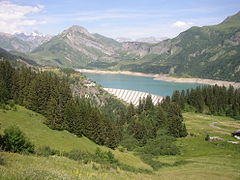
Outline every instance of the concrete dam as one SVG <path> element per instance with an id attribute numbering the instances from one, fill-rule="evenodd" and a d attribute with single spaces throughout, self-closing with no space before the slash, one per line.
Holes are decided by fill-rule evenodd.
<path id="1" fill-rule="evenodd" d="M 161 96 L 156 95 L 144 92 L 136 91 L 132 90 L 120 89 L 108 88 L 104 88 L 104 90 L 105 90 L 111 94 L 124 101 L 128 103 L 131 103 L 136 106 L 138 105 L 140 97 L 142 99 L 147 97 L 149 94 L 151 95 L 153 104 L 155 105 L 162 100 L 163 97 Z"/>

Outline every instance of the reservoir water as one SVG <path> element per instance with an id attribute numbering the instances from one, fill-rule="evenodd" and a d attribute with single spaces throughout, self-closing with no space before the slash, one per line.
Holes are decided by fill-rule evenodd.
<path id="1" fill-rule="evenodd" d="M 202 84 L 190 83 L 185 83 L 167 82 L 163 81 L 155 80 L 151 77 L 145 77 L 129 75 L 117 74 L 104 74 L 94 73 L 84 72 L 88 79 L 90 79 L 96 82 L 105 88 L 111 88 L 124 89 L 140 91 L 149 93 L 162 96 L 170 96 L 176 90 L 184 90 L 196 87 Z"/>

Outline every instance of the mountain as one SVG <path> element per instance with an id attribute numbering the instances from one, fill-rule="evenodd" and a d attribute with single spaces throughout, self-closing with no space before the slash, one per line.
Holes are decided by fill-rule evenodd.
<path id="1" fill-rule="evenodd" d="M 169 38 L 165 37 L 163 37 L 159 38 L 151 36 L 152 37 L 139 38 L 134 41 L 137 42 L 150 43 L 155 44 L 153 43 L 158 43 Z"/>
<path id="2" fill-rule="evenodd" d="M 14 35 L 6 33 L 1 33 L 0 31 L 0 47 L 6 50 L 15 50 L 23 52 L 29 52 L 31 49 L 31 47 L 29 43 L 21 39 Z"/>
<path id="3" fill-rule="evenodd" d="M 75 25 L 64 31 L 47 42 L 44 43 L 32 51 L 31 55 L 36 58 L 38 63 L 45 65 L 63 66 L 72 67 L 80 67 L 85 66 L 92 63 L 98 62 L 105 62 L 114 61 L 119 56 L 119 52 L 118 52 L 121 48 L 121 44 L 115 40 L 102 36 L 98 34 L 92 34 L 88 32 L 85 28 Z"/>
<path id="4" fill-rule="evenodd" d="M 120 65 L 120 70 L 125 70 L 149 73 L 156 73 L 171 74 L 179 76 L 186 76 L 234 81 L 240 82 L 240 13 L 238 13 L 229 17 L 221 23 L 217 25 L 200 27 L 193 27 L 184 32 L 180 33 L 176 38 L 165 40 L 159 43 L 150 45 L 149 44 L 132 42 L 125 43 L 124 48 L 128 51 L 139 56 L 138 60 Z"/>
<path id="5" fill-rule="evenodd" d="M 169 38 L 165 37 L 161 37 L 159 38 L 151 36 L 152 37 L 146 37 L 134 39 L 122 37 L 116 38 L 116 41 L 123 43 L 128 42 L 135 42 L 148 43 L 155 44 L 153 43 L 158 43 Z"/>
<path id="6" fill-rule="evenodd" d="M 22 40 L 29 43 L 31 48 L 30 50 L 32 50 L 45 42 L 49 41 L 53 36 L 51 35 L 39 33 L 38 31 L 35 31 L 29 34 L 25 33 L 15 33 L 15 37 L 16 36 Z"/>
<path id="7" fill-rule="evenodd" d="M 217 25 L 198 27 L 192 27 L 184 32 L 180 33 L 176 38 L 163 40 L 157 43 L 145 43 L 155 38 L 140 39 L 141 42 L 134 42 L 121 38 L 117 41 L 113 39 L 105 37 L 101 35 L 88 32 L 85 28 L 78 26 L 73 26 L 48 40 L 42 41 L 43 43 L 27 54 L 27 58 L 33 59 L 39 64 L 46 66 L 54 66 L 80 68 L 85 68 L 117 70 L 124 70 L 148 73 L 165 74 L 170 74 L 176 76 L 206 78 L 219 80 L 240 81 L 240 12 L 227 18 L 221 23 Z M 30 41 L 36 34 L 29 35 L 24 34 L 12 35 L 0 33 L 0 43 L 3 48 L 8 50 L 29 51 L 32 49 Z M 122 43 L 118 41 L 128 41 Z"/>
<path id="8" fill-rule="evenodd" d="M 126 42 L 132 42 L 133 40 L 134 39 L 123 37 L 118 37 L 120 38 L 116 38 L 116 41 L 121 42 L 119 43 Z"/>
<path id="9" fill-rule="evenodd" d="M 23 52 L 29 52 L 38 46 L 47 41 L 51 39 L 52 36 L 50 35 L 45 35 L 35 32 L 34 32 L 30 34 L 22 33 L 11 34 L 5 33 L 1 33 L 0 31 L 0 47 L 6 50 L 11 50 Z"/>

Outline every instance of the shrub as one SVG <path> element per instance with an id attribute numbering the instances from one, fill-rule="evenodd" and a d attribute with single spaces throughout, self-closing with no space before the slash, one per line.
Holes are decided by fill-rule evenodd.
<path id="1" fill-rule="evenodd" d="M 77 161 L 81 160 L 82 161 L 86 164 L 90 161 L 95 161 L 97 160 L 95 155 L 85 152 L 84 152 L 80 150 L 73 150 L 69 152 L 64 152 L 63 155 L 64 156 Z"/>
<path id="2" fill-rule="evenodd" d="M 139 143 L 137 139 L 131 136 L 129 136 L 127 137 L 122 140 L 120 144 L 124 147 L 129 151 L 133 151 L 135 149 L 139 147 Z"/>
<path id="3" fill-rule="evenodd" d="M 21 130 L 16 126 L 10 126 L 4 130 L 4 134 L 1 139 L 2 144 L 2 149 L 6 151 L 17 153 L 22 153 L 20 152 L 29 153 L 34 153 L 34 145 L 30 142 L 27 139 Z"/>
<path id="4" fill-rule="evenodd" d="M 125 148 L 124 147 L 120 147 L 117 149 L 121 152 L 125 152 Z"/>
<path id="5" fill-rule="evenodd" d="M 12 108 L 16 105 L 15 104 L 14 100 L 9 100 L 8 103 L 11 109 Z"/>
<path id="6" fill-rule="evenodd" d="M 5 165 L 5 161 L 4 154 L 2 153 L 0 153 L 0 165 Z"/>
<path id="7" fill-rule="evenodd" d="M 117 163 L 118 161 L 119 160 L 115 159 L 114 154 L 110 151 L 106 152 L 102 151 L 99 147 L 98 149 L 97 147 L 96 152 L 95 154 L 102 160 L 108 162 L 112 164 L 113 163 Z"/>
<path id="8" fill-rule="evenodd" d="M 151 166 L 153 169 L 155 171 L 159 169 L 164 166 L 168 166 L 168 165 L 167 163 L 163 163 L 157 160 L 154 160 L 154 156 L 150 154 L 141 154 L 140 157 L 143 162 Z"/>
<path id="9" fill-rule="evenodd" d="M 209 141 L 210 137 L 208 133 L 205 138 L 205 141 Z"/>
<path id="10" fill-rule="evenodd" d="M 160 136 L 155 139 L 149 140 L 145 146 L 144 147 L 142 151 L 146 154 L 151 154 L 155 156 L 162 155 L 174 155 L 179 154 L 179 150 L 177 146 L 174 144 L 175 138 L 171 137 L 172 136 L 162 135 L 164 136 Z"/>
<path id="11" fill-rule="evenodd" d="M 58 155 L 61 153 L 57 150 L 52 149 L 48 146 L 44 146 L 42 147 L 41 147 L 36 150 L 36 154 L 40 156 L 45 156 L 46 157 L 54 155 Z"/>

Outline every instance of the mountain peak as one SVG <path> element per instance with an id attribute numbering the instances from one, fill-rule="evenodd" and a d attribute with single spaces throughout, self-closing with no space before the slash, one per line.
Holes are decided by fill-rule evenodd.
<path id="1" fill-rule="evenodd" d="M 90 33 L 89 33 L 87 29 L 81 26 L 77 25 L 74 25 L 72 26 L 68 29 L 64 31 L 64 35 L 66 33 L 77 33 L 75 32 L 81 33 L 87 36 L 91 37 L 94 36 Z"/>

